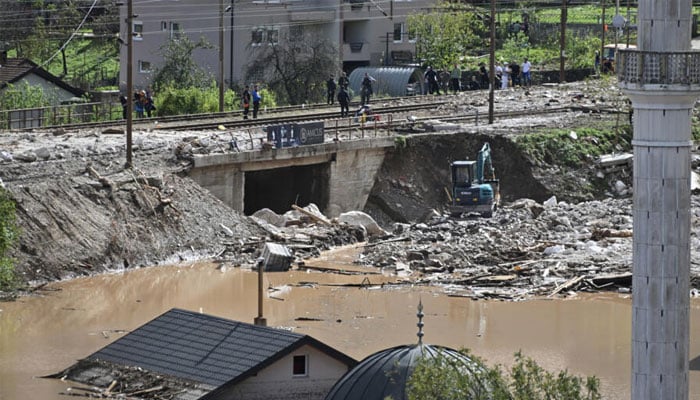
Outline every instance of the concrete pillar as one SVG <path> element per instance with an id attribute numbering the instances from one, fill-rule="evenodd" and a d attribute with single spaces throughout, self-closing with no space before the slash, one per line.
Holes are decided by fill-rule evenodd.
<path id="1" fill-rule="evenodd" d="M 242 213 L 244 211 L 245 173 L 235 166 L 230 164 L 224 164 L 219 166 L 214 165 L 203 168 L 196 168 L 190 171 L 189 177 L 203 187 L 210 191 L 213 195 L 233 209 Z"/>
<path id="2" fill-rule="evenodd" d="M 631 399 L 636 400 L 688 400 L 689 347 L 690 187 L 691 116 L 695 100 L 700 92 L 700 76 L 693 76 L 687 64 L 700 62 L 698 55 L 689 53 L 692 16 L 690 0 L 639 0 L 637 50 L 623 50 L 617 66 L 621 89 L 631 98 L 634 111 L 634 217 Z"/>
<path id="3" fill-rule="evenodd" d="M 329 182 L 329 203 L 325 212 L 328 217 L 337 217 L 340 213 L 353 210 L 362 210 L 372 189 L 377 174 L 384 161 L 386 150 L 382 147 L 357 150 L 339 151 L 336 155 L 336 159 L 331 164 Z"/>
<path id="4" fill-rule="evenodd" d="M 632 400 L 688 399 L 689 292 L 690 237 L 690 121 L 694 100 L 690 97 L 645 93 L 629 93 L 635 110 L 634 133 L 634 223 L 632 343 Z"/>

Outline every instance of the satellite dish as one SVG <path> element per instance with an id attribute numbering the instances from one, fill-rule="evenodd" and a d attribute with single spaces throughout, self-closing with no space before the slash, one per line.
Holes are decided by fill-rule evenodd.
<path id="1" fill-rule="evenodd" d="M 612 22 L 613 27 L 618 29 L 624 27 L 626 24 L 626 20 L 622 15 L 618 14 L 613 17 Z"/>

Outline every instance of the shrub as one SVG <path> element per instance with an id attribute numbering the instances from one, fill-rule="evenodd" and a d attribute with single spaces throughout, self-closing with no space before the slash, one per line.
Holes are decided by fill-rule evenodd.
<path id="1" fill-rule="evenodd" d="M 14 260 L 7 256 L 8 251 L 14 244 L 18 237 L 18 229 L 16 223 L 15 208 L 15 204 L 6 189 L 0 188 L 0 290 L 14 289 L 18 283 L 14 268 Z"/>
<path id="2" fill-rule="evenodd" d="M 419 361 L 408 382 L 406 390 L 409 400 L 460 399 L 485 400 L 510 400 L 514 399 L 531 400 L 565 399 L 572 400 L 601 400 L 599 379 L 595 377 L 582 378 L 572 375 L 565 370 L 557 373 L 548 372 L 538 365 L 533 359 L 523 356 L 521 352 L 515 353 L 515 363 L 509 371 L 504 371 L 500 366 L 488 367 L 483 360 L 470 354 L 467 350 L 461 350 L 473 361 L 469 365 L 455 362 L 440 354 L 433 358 L 424 358 Z"/>

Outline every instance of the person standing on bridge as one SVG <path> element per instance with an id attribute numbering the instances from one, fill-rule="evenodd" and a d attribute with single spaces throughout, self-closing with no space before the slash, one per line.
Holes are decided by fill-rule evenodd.
<path id="1" fill-rule="evenodd" d="M 249 87 L 250 86 L 246 85 L 242 94 L 243 119 L 248 119 L 248 115 L 249 111 L 251 97 L 250 96 Z"/>
<path id="2" fill-rule="evenodd" d="M 258 89 L 258 85 L 254 85 L 253 92 L 252 90 L 253 111 L 253 118 L 256 120 L 259 109 L 261 100 L 261 96 L 259 93 Z"/>
<path id="3" fill-rule="evenodd" d="M 341 110 L 341 118 L 343 117 L 347 117 L 349 114 L 349 105 L 350 97 L 345 87 L 344 86 L 340 86 L 337 98 L 339 102 Z"/>
<path id="4" fill-rule="evenodd" d="M 372 83 L 377 80 L 365 72 L 364 77 L 361 83 L 361 105 L 368 104 L 371 96 L 373 94 Z"/>
<path id="5" fill-rule="evenodd" d="M 327 104 L 332 105 L 334 104 L 336 87 L 336 83 L 334 77 L 333 78 L 332 74 L 326 82 L 327 92 Z"/>

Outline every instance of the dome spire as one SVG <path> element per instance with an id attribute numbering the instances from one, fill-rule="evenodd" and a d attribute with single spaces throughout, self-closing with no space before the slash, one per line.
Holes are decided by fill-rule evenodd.
<path id="1" fill-rule="evenodd" d="M 422 338 L 424 335 L 422 328 L 423 328 L 424 324 L 422 320 L 424 316 L 423 310 L 422 299 L 419 301 L 417 317 L 418 317 L 418 321 L 417 325 L 419 329 L 417 334 L 418 338 L 418 344 L 422 346 Z"/>

